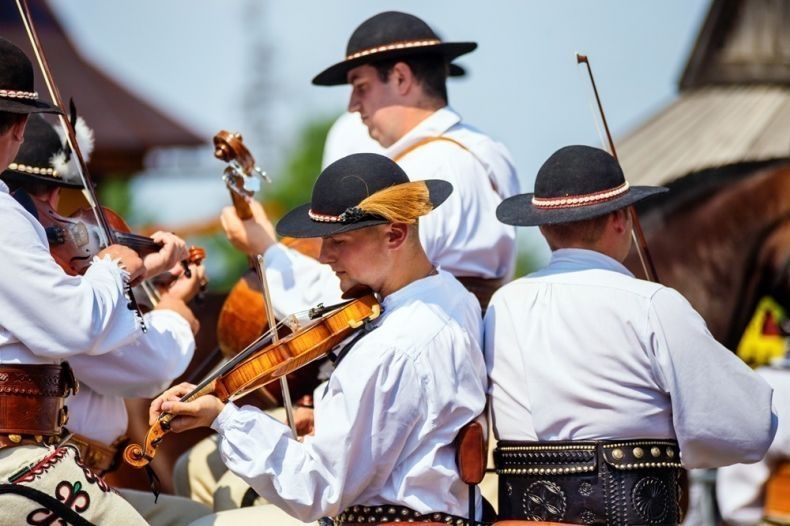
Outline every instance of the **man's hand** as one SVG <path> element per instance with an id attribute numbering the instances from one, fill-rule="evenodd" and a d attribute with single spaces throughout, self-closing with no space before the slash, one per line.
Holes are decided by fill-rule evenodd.
<path id="1" fill-rule="evenodd" d="M 143 258 L 145 269 L 145 278 L 149 278 L 162 273 L 174 266 L 178 262 L 188 258 L 188 253 L 185 241 L 172 233 L 159 231 L 154 233 L 151 237 L 155 242 L 163 244 L 159 251 L 148 255 Z"/>
<path id="2" fill-rule="evenodd" d="M 241 220 L 233 207 L 224 208 L 220 217 L 221 223 L 230 242 L 239 250 L 251 256 L 255 256 L 264 252 L 271 246 L 276 243 L 276 234 L 273 226 L 260 203 L 253 199 L 249 199 L 249 205 L 254 216 L 247 220 Z"/>
<path id="3" fill-rule="evenodd" d="M 160 396 L 153 400 L 149 409 L 149 425 L 153 425 L 161 413 L 170 413 L 176 415 L 170 423 L 170 429 L 176 433 L 200 427 L 209 427 L 226 405 L 213 395 L 204 395 L 191 402 L 179 402 L 181 398 L 189 393 L 196 387 L 192 384 L 182 383 L 168 389 Z"/>
<path id="4" fill-rule="evenodd" d="M 101 260 L 104 256 L 108 256 L 113 260 L 118 262 L 119 266 L 129 274 L 130 284 L 135 285 L 143 279 L 145 269 L 143 261 L 137 253 L 131 249 L 121 245 L 113 244 L 100 251 L 97 255 Z"/>
<path id="5" fill-rule="evenodd" d="M 305 407 L 296 406 L 293 413 L 294 418 L 294 422 L 298 436 L 301 437 L 314 434 L 314 409 Z"/>
<path id="6" fill-rule="evenodd" d="M 160 292 L 162 297 L 169 297 L 178 299 L 184 302 L 188 302 L 197 295 L 201 288 L 207 284 L 207 280 L 205 274 L 205 268 L 203 265 L 189 264 L 191 277 L 187 277 L 180 262 L 168 271 L 169 273 L 176 278 L 165 290 Z"/>

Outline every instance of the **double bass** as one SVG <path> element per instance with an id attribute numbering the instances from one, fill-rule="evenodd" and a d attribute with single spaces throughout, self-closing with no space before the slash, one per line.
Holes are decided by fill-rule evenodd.
<path id="1" fill-rule="evenodd" d="M 220 351 L 226 359 L 231 359 L 248 346 L 270 327 L 261 284 L 261 277 L 255 269 L 255 262 L 251 260 L 249 269 L 232 288 L 223 304 L 217 323 L 217 338 Z M 263 177 L 263 173 L 257 166 L 254 158 L 243 142 L 241 134 L 222 130 L 214 136 L 215 157 L 229 164 L 224 173 L 224 180 L 231 196 L 234 208 L 241 219 L 248 219 L 253 216 L 247 200 L 253 197 L 258 183 L 257 179 Z M 318 363 L 311 363 L 297 373 L 288 375 L 287 379 L 295 400 L 307 399 L 317 385 Z M 280 241 L 285 245 L 317 260 L 320 249 L 320 239 L 303 239 L 285 238 Z M 282 391 L 272 384 L 259 391 L 265 409 L 283 406 Z"/>

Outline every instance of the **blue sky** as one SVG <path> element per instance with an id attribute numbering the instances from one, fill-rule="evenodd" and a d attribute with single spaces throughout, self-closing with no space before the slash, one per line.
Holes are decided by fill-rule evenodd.
<path id="1" fill-rule="evenodd" d="M 709 5 L 709 0 L 630 1 L 626 0 L 412 0 L 395 2 L 379 0 L 139 0 L 128 2 L 50 0 L 53 7 L 84 54 L 132 89 L 208 139 L 220 128 L 235 129 L 268 142 L 269 166 L 276 168 L 285 151 L 294 147 L 294 133 L 312 117 L 339 114 L 345 107 L 348 87 L 321 88 L 310 85 L 310 79 L 325 67 L 341 59 L 350 33 L 363 20 L 382 10 L 402 10 L 421 16 L 447 40 L 477 40 L 479 49 L 459 60 L 469 71 L 468 78 L 450 83 L 450 104 L 470 122 L 510 147 L 526 191 L 542 161 L 560 146 L 576 143 L 600 146 L 591 106 L 589 83 L 573 58 L 576 51 L 589 55 L 615 140 L 675 97 L 676 83 Z"/>

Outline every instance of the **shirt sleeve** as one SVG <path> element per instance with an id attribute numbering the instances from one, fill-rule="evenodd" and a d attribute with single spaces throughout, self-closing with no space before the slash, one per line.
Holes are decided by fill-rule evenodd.
<path id="1" fill-rule="evenodd" d="M 12 208 L 2 210 L 3 225 L 0 229 L 0 244 L 3 254 L 0 260 L 0 294 L 6 307 L 0 310 L 0 325 L 35 355 L 53 359 L 64 359 L 81 354 L 98 355 L 109 351 L 133 339 L 138 329 L 135 313 L 127 308 L 127 301 L 123 293 L 123 271 L 108 258 L 100 260 L 96 258 L 84 276 L 68 276 L 56 263 L 32 222 L 23 210 Z"/>
<path id="2" fill-rule="evenodd" d="M 525 392 L 525 379 L 522 373 L 525 369 L 518 345 L 519 340 L 516 329 L 516 320 L 504 295 L 494 294 L 485 315 L 484 352 L 487 372 L 489 380 L 488 385 L 489 406 L 495 435 L 498 440 L 516 439 L 538 440 L 534 429 L 523 416 L 531 414 L 528 398 Z"/>
<path id="3" fill-rule="evenodd" d="M 737 357 L 713 338 L 701 317 L 679 293 L 670 288 L 661 288 L 655 294 L 648 314 L 649 346 L 654 356 L 655 371 L 658 383 L 670 395 L 674 425 L 685 468 L 710 468 L 739 463 L 756 462 L 764 456 L 776 432 L 777 418 L 772 406 L 773 389 Z"/>
<path id="4" fill-rule="evenodd" d="M 353 355 L 349 356 L 330 378 L 327 393 L 317 404 L 315 434 L 301 442 L 292 439 L 288 428 L 255 408 L 247 406 L 239 409 L 229 403 L 211 426 L 220 433 L 219 447 L 224 463 L 265 498 L 300 520 L 310 522 L 324 516 L 334 516 L 353 503 L 362 492 L 376 492 L 394 471 L 418 418 L 420 383 L 411 363 L 394 353 L 363 346 L 360 341 Z"/>
<path id="5" fill-rule="evenodd" d="M 270 247 L 264 254 L 264 264 L 275 314 L 279 320 L 295 313 L 304 311 L 322 303 L 329 305 L 343 301 L 339 281 L 329 266 L 278 243 Z"/>
<path id="6" fill-rule="evenodd" d="M 194 353 L 195 341 L 188 322 L 175 312 L 167 310 L 155 310 L 145 314 L 145 321 L 148 328 L 147 332 L 138 331 L 135 339 L 119 348 L 99 356 L 74 356 L 68 360 L 78 380 L 90 386 L 93 391 L 106 396 L 116 396 L 128 398 L 141 397 L 147 398 L 155 396 L 171 384 L 173 380 L 185 371 Z"/>

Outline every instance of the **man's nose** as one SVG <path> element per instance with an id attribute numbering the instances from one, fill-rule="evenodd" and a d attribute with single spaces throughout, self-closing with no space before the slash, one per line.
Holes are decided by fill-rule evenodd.
<path id="1" fill-rule="evenodd" d="M 358 97 L 356 97 L 353 91 L 352 92 L 349 98 L 348 109 L 349 112 L 356 112 L 360 111 L 360 106 L 358 102 Z"/>
<path id="2" fill-rule="evenodd" d="M 329 244 L 324 240 L 322 240 L 318 259 L 321 264 L 327 264 L 331 261 L 330 254 L 331 249 L 329 248 Z"/>

